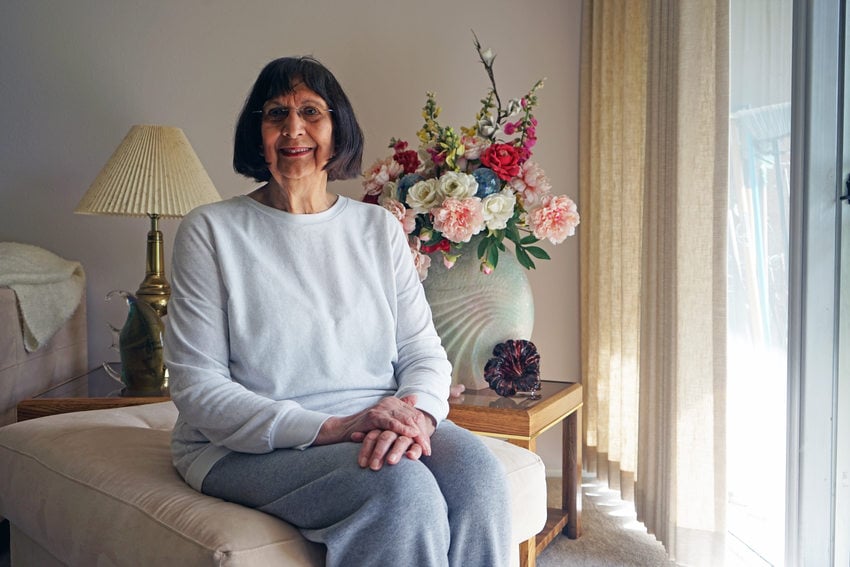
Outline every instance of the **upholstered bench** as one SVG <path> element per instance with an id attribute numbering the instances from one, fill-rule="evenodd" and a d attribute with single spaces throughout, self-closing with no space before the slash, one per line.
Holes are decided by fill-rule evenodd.
<path id="1" fill-rule="evenodd" d="M 26 421 L 0 428 L 0 513 L 11 521 L 11 554 L 13 567 L 70 565 L 75 566 L 192 566 L 203 565 L 252 566 L 324 566 L 324 548 L 305 540 L 293 526 L 264 513 L 197 493 L 183 482 L 171 464 L 169 442 L 177 410 L 171 402 L 133 407 L 63 414 Z M 537 455 L 499 440 L 484 439 L 508 471 L 512 493 L 513 542 L 517 544 L 513 562 L 518 563 L 518 545 L 541 530 L 546 522 L 546 493 L 544 467 Z"/>

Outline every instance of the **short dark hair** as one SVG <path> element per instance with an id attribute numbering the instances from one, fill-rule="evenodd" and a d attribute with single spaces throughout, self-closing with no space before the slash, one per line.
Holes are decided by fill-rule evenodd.
<path id="1" fill-rule="evenodd" d="M 322 97 L 332 110 L 331 117 L 333 126 L 334 154 L 325 166 L 329 180 L 350 179 L 360 175 L 363 146 L 363 134 L 348 98 L 332 73 L 316 59 L 304 56 L 279 58 L 268 63 L 259 74 L 244 104 L 235 129 L 233 167 L 236 172 L 259 181 L 267 181 L 272 177 L 261 151 L 262 146 L 261 127 L 261 115 L 255 111 L 261 110 L 266 101 L 292 91 L 295 84 L 302 82 L 313 91 Z"/>

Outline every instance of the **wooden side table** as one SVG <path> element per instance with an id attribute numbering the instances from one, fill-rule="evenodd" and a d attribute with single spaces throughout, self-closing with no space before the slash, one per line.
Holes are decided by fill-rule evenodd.
<path id="1" fill-rule="evenodd" d="M 123 384 L 110 377 L 101 366 L 89 372 L 74 378 L 47 390 L 31 398 L 20 401 L 17 405 L 17 421 L 21 421 L 51 415 L 81 411 L 124 407 L 168 401 L 169 396 L 129 397 L 120 395 Z"/>
<path id="2" fill-rule="evenodd" d="M 549 508 L 546 526 L 537 536 L 523 543 L 521 549 L 521 565 L 531 567 L 535 565 L 537 555 L 562 531 L 568 538 L 575 539 L 581 535 L 581 448 L 582 406 L 583 400 L 581 384 L 546 381 L 542 381 L 541 398 L 536 400 L 525 397 L 504 398 L 489 389 L 468 391 L 459 397 L 450 399 L 450 412 L 448 418 L 458 425 L 482 435 L 503 438 L 514 444 L 532 451 L 536 451 L 536 439 L 543 432 L 562 423 L 562 478 L 563 494 L 561 508 Z"/>

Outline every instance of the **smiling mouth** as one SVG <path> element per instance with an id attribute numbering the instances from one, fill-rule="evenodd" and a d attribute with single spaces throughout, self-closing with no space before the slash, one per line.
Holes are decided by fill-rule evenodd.
<path id="1" fill-rule="evenodd" d="M 280 148 L 279 151 L 282 155 L 286 156 L 295 157 L 301 156 L 312 152 L 312 148 L 298 147 L 300 148 Z"/>

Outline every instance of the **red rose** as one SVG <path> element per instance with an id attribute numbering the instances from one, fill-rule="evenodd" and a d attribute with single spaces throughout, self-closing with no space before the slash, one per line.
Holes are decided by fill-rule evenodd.
<path id="1" fill-rule="evenodd" d="M 404 168 L 404 173 L 407 174 L 415 172 L 419 166 L 420 163 L 417 152 L 413 150 L 409 150 L 405 151 L 397 151 L 392 158 Z"/>
<path id="2" fill-rule="evenodd" d="M 517 176 L 520 170 L 520 155 L 516 148 L 512 145 L 500 143 L 496 143 L 488 147 L 485 151 L 481 159 L 482 163 L 494 171 L 503 180 L 508 181 Z"/>

